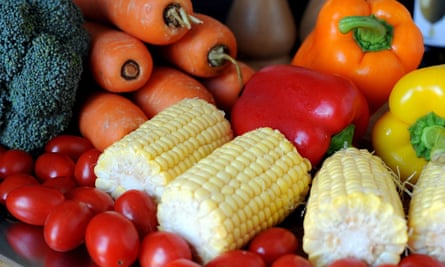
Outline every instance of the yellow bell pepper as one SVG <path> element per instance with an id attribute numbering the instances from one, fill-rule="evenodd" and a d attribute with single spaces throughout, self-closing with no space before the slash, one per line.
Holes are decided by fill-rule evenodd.
<path id="1" fill-rule="evenodd" d="M 372 144 L 376 154 L 382 158 L 390 168 L 399 173 L 402 180 L 408 180 L 414 184 L 424 166 L 437 151 L 445 148 L 445 64 L 415 69 L 403 76 L 395 85 L 389 96 L 388 103 L 389 110 L 377 119 L 372 129 Z"/>

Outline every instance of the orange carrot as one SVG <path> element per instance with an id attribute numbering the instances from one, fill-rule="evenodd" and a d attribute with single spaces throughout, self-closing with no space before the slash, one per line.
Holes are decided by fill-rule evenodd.
<path id="1" fill-rule="evenodd" d="M 216 19 L 206 15 L 195 13 L 195 17 L 203 22 L 194 26 L 183 38 L 172 44 L 159 47 L 160 52 L 165 59 L 170 63 L 176 66 L 182 70 L 194 76 L 206 78 L 216 76 L 231 64 L 236 64 L 235 58 L 237 53 L 237 45 L 235 37 L 232 31 L 225 25 Z"/>
<path id="2" fill-rule="evenodd" d="M 216 103 L 212 95 L 203 84 L 193 77 L 175 68 L 166 66 L 156 66 L 153 70 L 150 80 L 140 89 L 132 93 L 131 94 L 131 98 L 144 112 L 150 118 L 169 106 L 185 98 L 201 98 L 213 104 Z"/>
<path id="3" fill-rule="evenodd" d="M 145 44 L 140 40 L 120 30 L 112 28 L 96 22 L 88 21 L 84 24 L 91 37 L 91 46 L 89 60 L 89 65 L 91 73 L 95 81 L 104 89 L 113 92 L 130 92 L 138 89 L 147 82 L 150 77 L 153 66 L 153 60 L 150 52 Z"/>
<path id="4" fill-rule="evenodd" d="M 102 151 L 111 144 L 119 140 L 127 134 L 137 128 L 148 119 L 142 110 L 130 100 L 124 96 L 116 93 L 106 92 L 93 92 L 81 105 L 78 120 L 78 125 L 81 135 L 88 139 L 97 149 Z"/>
<path id="5" fill-rule="evenodd" d="M 153 44 L 162 45 L 175 42 L 184 36 L 192 27 L 192 23 L 199 22 L 194 17 L 189 15 L 193 13 L 192 0 L 130 0 L 74 0 L 74 2 L 81 10 L 86 19 L 95 20 L 111 24 L 132 35 L 148 43 Z"/>
<path id="6" fill-rule="evenodd" d="M 244 62 L 238 61 L 239 69 L 241 72 L 241 82 L 240 80 L 240 76 L 236 67 L 232 65 L 225 69 L 220 75 L 213 77 L 202 79 L 200 80 L 203 84 L 212 94 L 218 107 L 226 112 L 226 114 L 230 114 L 233 105 L 238 98 L 244 85 L 250 78 L 255 72 L 255 69 Z"/>

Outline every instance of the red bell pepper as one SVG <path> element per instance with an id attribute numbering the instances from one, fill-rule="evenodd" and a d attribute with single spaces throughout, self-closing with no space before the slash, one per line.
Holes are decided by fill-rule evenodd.
<path id="1" fill-rule="evenodd" d="M 330 148 L 334 143 L 344 147 L 345 140 L 337 140 L 338 136 L 347 129 L 354 129 L 348 142 L 349 145 L 360 139 L 366 132 L 369 121 L 369 111 L 367 102 L 363 94 L 352 82 L 341 77 L 287 64 L 264 67 L 256 72 L 245 85 L 241 95 L 234 105 L 231 114 L 231 121 L 235 135 L 239 135 L 259 127 L 269 127 L 280 130 L 296 147 L 300 154 L 310 160 L 314 167 L 327 155 Z"/>

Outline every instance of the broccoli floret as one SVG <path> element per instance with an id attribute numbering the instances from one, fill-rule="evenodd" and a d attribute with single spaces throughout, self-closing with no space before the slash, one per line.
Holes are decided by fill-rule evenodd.
<path id="1" fill-rule="evenodd" d="M 16 0 L 12 1 L 0 1 L 0 12 L 4 15 L 0 16 L 0 143 L 9 148 L 15 148 L 33 152 L 42 148 L 48 140 L 66 130 L 70 125 L 79 85 L 89 49 L 90 37 L 84 26 L 84 20 L 80 10 L 71 0 Z"/>

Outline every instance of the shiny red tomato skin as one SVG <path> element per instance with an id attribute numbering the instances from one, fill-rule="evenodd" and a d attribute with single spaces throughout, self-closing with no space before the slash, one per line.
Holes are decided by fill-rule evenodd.
<path id="1" fill-rule="evenodd" d="M 64 195 L 58 190 L 40 185 L 27 185 L 15 189 L 10 192 L 6 200 L 6 206 L 8 211 L 17 219 L 23 222 L 35 225 L 43 226 L 48 215 L 56 206 L 62 203 L 65 199 Z"/>
<path id="2" fill-rule="evenodd" d="M 272 227 L 262 231 L 254 237 L 251 241 L 248 246 L 248 250 L 252 252 L 256 253 L 261 256 L 268 266 L 279 257 L 286 254 L 296 253 L 298 246 L 298 241 L 295 235 L 289 230 L 285 228 L 281 227 Z"/>
<path id="3" fill-rule="evenodd" d="M 6 231 L 5 235 L 9 246 L 22 258 L 28 260 L 26 261 L 35 262 L 39 261 L 44 258 L 51 249 L 47 245 L 43 237 L 43 226 L 36 226 L 21 222 L 15 222 L 10 224 Z"/>
<path id="4" fill-rule="evenodd" d="M 313 267 L 313 265 L 305 258 L 299 255 L 295 254 L 287 254 L 278 258 L 272 263 L 271 267 Z"/>
<path id="5" fill-rule="evenodd" d="M 13 174 L 6 177 L 0 184 L 0 202 L 1 204 L 5 204 L 6 199 L 10 191 L 11 191 L 22 186 L 29 185 L 37 185 L 40 183 L 39 182 L 35 177 L 30 174 L 23 173 L 19 173 L 17 174 Z"/>
<path id="6" fill-rule="evenodd" d="M 445 265 L 436 259 L 428 255 L 422 254 L 410 254 L 401 259 L 398 266 L 401 267 L 444 267 Z"/>
<path id="7" fill-rule="evenodd" d="M 53 209 L 48 215 L 44 225 L 44 230 L 43 232 L 45 240 L 49 247 L 56 251 L 63 252 L 70 251 L 84 243 L 86 228 L 88 224 L 94 215 L 93 211 L 89 208 L 87 204 L 83 202 L 72 200 L 66 200 Z"/>
<path id="8" fill-rule="evenodd" d="M 114 206 L 114 200 L 109 194 L 94 187 L 84 186 L 79 186 L 81 187 L 76 187 L 71 190 L 65 194 L 65 198 L 80 201 L 87 203 L 89 207 L 93 210 L 94 213 L 99 213 L 105 211 L 113 210 Z"/>
<path id="9" fill-rule="evenodd" d="M 85 241 L 86 246 L 89 253 L 94 262 L 100 266 L 117 267 L 123 267 L 130 266 L 137 260 L 140 248 L 140 240 L 135 226 L 125 217 L 121 214 L 115 211 L 105 211 L 94 216 L 86 228 Z"/>
<path id="10" fill-rule="evenodd" d="M 95 175 L 94 168 L 101 153 L 101 151 L 95 148 L 88 150 L 81 154 L 76 163 L 74 171 L 74 176 L 78 184 L 82 186 L 89 186 L 94 187 L 97 176 Z"/>
<path id="11" fill-rule="evenodd" d="M 0 178 L 4 178 L 10 175 L 20 173 L 32 174 L 34 165 L 34 160 L 31 154 L 25 151 L 17 149 L 9 149 L 2 153 L 0 159 Z"/>
<path id="12" fill-rule="evenodd" d="M 194 260 L 184 259 L 177 259 L 172 261 L 171 261 L 166 264 L 165 267 L 202 267 L 202 265 L 198 264 L 199 263 L 192 261 Z"/>
<path id="13" fill-rule="evenodd" d="M 60 177 L 56 177 L 49 179 L 45 180 L 42 184 L 42 185 L 59 190 L 60 191 L 64 194 L 77 187 L 78 186 L 76 182 L 73 177 L 61 176 Z"/>
<path id="14" fill-rule="evenodd" d="M 70 177 L 74 177 L 74 172 L 75 164 L 73 160 L 68 156 L 64 154 L 57 152 L 48 152 L 39 155 L 36 160 L 34 166 L 34 172 L 37 178 L 42 182 L 52 178 L 65 176 Z"/>
<path id="15" fill-rule="evenodd" d="M 75 162 L 76 162 L 81 154 L 90 149 L 94 148 L 91 142 L 87 139 L 81 136 L 65 134 L 54 137 L 48 141 L 44 148 L 44 152 L 56 152 L 61 153 L 67 155 Z"/>
<path id="16" fill-rule="evenodd" d="M 368 265 L 363 261 L 359 259 L 351 258 L 345 258 L 343 259 L 339 259 L 329 264 L 328 267 L 368 267 Z"/>
<path id="17" fill-rule="evenodd" d="M 165 267 L 165 265 L 171 261 L 178 259 L 185 259 L 192 260 L 192 253 L 191 248 L 187 242 L 182 237 L 177 234 L 170 232 L 158 231 L 156 232 L 152 232 L 145 236 L 142 241 L 141 245 L 141 249 L 139 257 L 139 261 L 142 267 Z"/>
<path id="18" fill-rule="evenodd" d="M 155 200 L 147 193 L 141 190 L 132 189 L 126 191 L 118 197 L 115 201 L 114 205 L 114 209 L 122 214 L 130 220 L 136 227 L 140 236 L 142 240 L 142 238 L 149 233 L 157 230 L 158 223 L 157 218 L 157 208 Z"/>
<path id="19" fill-rule="evenodd" d="M 231 250 L 224 253 L 220 255 L 213 259 L 204 266 L 207 267 L 230 267 L 234 266 L 251 267 L 265 267 L 267 266 L 261 256 L 257 254 L 247 250 L 236 249 L 238 250 Z"/>

